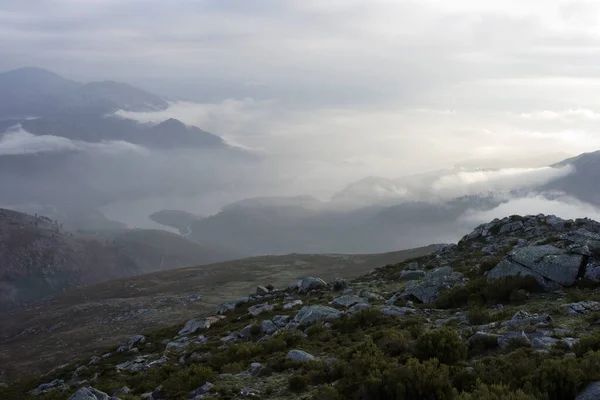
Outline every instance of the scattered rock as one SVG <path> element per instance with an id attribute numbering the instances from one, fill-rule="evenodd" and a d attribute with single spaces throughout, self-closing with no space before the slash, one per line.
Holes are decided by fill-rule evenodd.
<path id="1" fill-rule="evenodd" d="M 262 296 L 266 295 L 270 293 L 270 290 L 264 286 L 257 286 L 256 291 L 256 295 L 261 296 Z"/>
<path id="2" fill-rule="evenodd" d="M 385 315 L 390 316 L 403 316 L 406 314 L 412 314 L 416 312 L 416 310 L 414 309 L 409 308 L 405 307 L 399 307 L 391 305 L 388 305 L 381 308 L 381 312 Z"/>
<path id="3" fill-rule="evenodd" d="M 127 394 L 131 393 L 131 389 L 130 389 L 126 386 L 124 386 L 113 393 L 113 397 L 117 397 L 120 395 Z"/>
<path id="4" fill-rule="evenodd" d="M 306 361 L 311 361 L 315 360 L 315 357 L 308 353 L 304 351 L 300 350 L 292 350 L 287 353 L 286 357 L 295 361 L 305 362 Z"/>
<path id="5" fill-rule="evenodd" d="M 358 303 L 364 303 L 367 301 L 363 298 L 358 296 L 352 295 L 348 295 L 346 296 L 342 296 L 335 299 L 330 303 L 333 306 L 337 308 L 347 308 L 354 305 Z"/>
<path id="6" fill-rule="evenodd" d="M 142 335 L 134 335 L 127 343 L 121 346 L 117 349 L 117 352 L 123 352 L 131 350 L 136 344 L 140 343 L 144 343 L 147 339 Z"/>
<path id="7" fill-rule="evenodd" d="M 148 361 L 151 356 L 146 355 L 142 356 L 139 356 L 133 359 L 117 365 L 115 370 L 119 371 L 140 372 L 161 365 L 166 364 L 169 360 L 164 356 L 152 361 Z"/>
<path id="8" fill-rule="evenodd" d="M 190 320 L 186 322 L 185 326 L 178 332 L 178 335 L 186 335 L 193 334 L 200 329 L 206 329 L 210 327 L 212 321 L 208 318 L 196 318 Z"/>
<path id="9" fill-rule="evenodd" d="M 303 305 L 303 304 L 302 300 L 294 300 L 294 301 L 287 303 L 283 305 L 283 309 L 289 309 L 294 308 L 294 307 Z"/>
<path id="10" fill-rule="evenodd" d="M 263 303 L 263 304 L 252 306 L 248 308 L 248 312 L 253 316 L 257 316 L 264 312 L 269 312 L 273 310 L 274 306 L 267 303 Z"/>
<path id="11" fill-rule="evenodd" d="M 278 330 L 278 326 L 277 326 L 270 320 L 263 320 L 260 325 L 261 332 L 265 334 L 269 335 L 277 331 Z"/>
<path id="12" fill-rule="evenodd" d="M 286 315 L 278 315 L 274 317 L 272 321 L 276 326 L 281 328 L 285 327 L 288 323 L 290 319 L 290 317 Z"/>
<path id="13" fill-rule="evenodd" d="M 73 395 L 68 398 L 68 400 L 119 400 L 115 397 L 112 397 L 105 393 L 97 390 L 91 387 L 87 388 L 81 388 L 74 393 Z"/>
<path id="14" fill-rule="evenodd" d="M 582 301 L 580 302 L 567 304 L 563 305 L 567 310 L 568 315 L 580 315 L 592 312 L 600 311 L 600 302 L 592 301 Z"/>
<path id="15" fill-rule="evenodd" d="M 298 312 L 294 318 L 294 321 L 301 325 L 308 325 L 327 320 L 332 319 L 340 318 L 341 316 L 340 311 L 330 307 L 319 305 L 312 306 L 305 306 Z"/>
<path id="16" fill-rule="evenodd" d="M 302 293 L 307 293 L 308 291 L 323 288 L 327 286 L 326 282 L 320 278 L 312 277 L 308 277 L 301 280 L 299 286 L 299 291 Z"/>
<path id="17" fill-rule="evenodd" d="M 48 383 L 40 384 L 37 388 L 30 391 L 29 394 L 35 396 L 55 390 L 59 390 L 64 391 L 68 389 L 68 388 L 65 384 L 64 380 L 56 379 Z"/>
<path id="18" fill-rule="evenodd" d="M 241 389 L 240 394 L 241 395 L 245 397 L 259 397 L 260 395 L 260 391 L 247 387 L 245 387 Z"/>
<path id="19" fill-rule="evenodd" d="M 250 364 L 250 373 L 253 375 L 258 375 L 263 369 L 263 365 L 259 363 L 255 362 Z"/>
<path id="20" fill-rule="evenodd" d="M 406 299 L 413 298 L 423 303 L 432 303 L 438 296 L 440 292 L 451 288 L 462 281 L 462 273 L 454 272 L 451 267 L 441 267 L 427 273 L 425 277 L 420 281 L 408 281 L 406 288 L 400 297 Z"/>
<path id="21" fill-rule="evenodd" d="M 347 314 L 353 314 L 361 310 L 371 308 L 371 305 L 367 303 L 358 303 L 351 307 L 347 310 Z"/>
<path id="22" fill-rule="evenodd" d="M 198 400 L 203 398 L 205 394 L 206 394 L 210 391 L 209 390 L 215 385 L 209 382 L 206 382 L 205 384 L 191 392 L 190 397 L 194 400 Z"/>
<path id="23" fill-rule="evenodd" d="M 332 286 L 334 291 L 342 291 L 346 289 L 348 289 L 349 285 L 348 281 L 344 279 L 338 278 L 336 278 L 333 283 Z"/>
<path id="24" fill-rule="evenodd" d="M 425 271 L 419 270 L 407 270 L 405 271 L 401 271 L 399 278 L 399 280 L 417 280 L 425 277 L 426 275 Z"/>
<path id="25" fill-rule="evenodd" d="M 550 322 L 552 319 L 549 314 L 545 313 L 540 315 L 536 314 L 530 314 L 526 312 L 522 311 L 517 311 L 513 316 L 511 320 L 502 322 L 500 326 L 510 326 L 529 325 L 533 325 L 537 324 Z"/>
<path id="26" fill-rule="evenodd" d="M 359 292 L 359 296 L 364 298 L 368 300 L 375 300 L 375 301 L 384 299 L 384 297 L 378 294 L 372 292 L 367 289 L 363 289 Z"/>
<path id="27" fill-rule="evenodd" d="M 218 310 L 218 314 L 222 314 L 235 310 L 239 305 L 247 303 L 250 301 L 250 297 L 241 297 L 231 302 L 225 303 L 221 303 L 219 306 Z"/>
<path id="28" fill-rule="evenodd" d="M 530 346 L 531 342 L 527 336 L 523 331 L 510 331 L 498 338 L 498 344 L 501 348 L 505 348 L 515 341 L 518 341 L 523 344 Z"/>

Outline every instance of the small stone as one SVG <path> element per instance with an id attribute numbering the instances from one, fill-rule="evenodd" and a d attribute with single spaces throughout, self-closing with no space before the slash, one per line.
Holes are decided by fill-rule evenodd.
<path id="1" fill-rule="evenodd" d="M 274 317 L 272 321 L 278 327 L 282 328 L 286 326 L 290 319 L 290 317 L 286 315 L 278 315 Z"/>
<path id="2" fill-rule="evenodd" d="M 303 304 L 302 300 L 294 300 L 294 301 L 287 303 L 283 305 L 283 309 L 290 309 L 299 306 L 303 305 Z"/>
<path id="3" fill-rule="evenodd" d="M 255 362 L 250 364 L 250 371 L 252 375 L 258 375 L 263 369 L 263 365 L 259 363 Z"/>
<path id="4" fill-rule="evenodd" d="M 130 390 L 127 386 L 123 386 L 123 387 L 119 389 L 113 393 L 113 397 L 117 397 L 120 395 L 127 394 L 131 393 L 131 388 Z"/>
<path id="5" fill-rule="evenodd" d="M 261 332 L 268 335 L 273 333 L 277 331 L 278 327 L 270 320 L 263 320 L 260 325 Z"/>
<path id="6" fill-rule="evenodd" d="M 347 295 L 349 296 L 342 296 L 335 299 L 330 303 L 333 306 L 337 308 L 347 308 L 354 305 L 358 303 L 364 303 L 367 301 L 363 298 L 358 296 L 351 295 Z"/>
<path id="7" fill-rule="evenodd" d="M 267 303 L 266 303 L 258 305 L 252 306 L 248 308 L 248 312 L 253 316 L 257 316 L 262 313 L 265 312 L 269 312 L 273 310 L 274 306 Z"/>

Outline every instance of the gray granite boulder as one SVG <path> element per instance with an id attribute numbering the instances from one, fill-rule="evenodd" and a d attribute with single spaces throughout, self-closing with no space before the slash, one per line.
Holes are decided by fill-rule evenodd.
<path id="1" fill-rule="evenodd" d="M 298 312 L 294 318 L 294 321 L 301 325 L 308 325 L 327 320 L 339 318 L 341 317 L 341 313 L 337 309 L 321 305 L 314 305 L 312 306 L 305 306 Z"/>
<path id="2" fill-rule="evenodd" d="M 423 279 L 419 281 L 408 281 L 404 292 L 399 296 L 404 299 L 415 299 L 423 303 L 431 303 L 436 300 L 440 292 L 451 288 L 462 281 L 462 273 L 454 272 L 451 267 L 445 266 L 429 271 Z"/>
<path id="3" fill-rule="evenodd" d="M 311 290 L 319 289 L 324 288 L 328 285 L 327 284 L 323 279 L 315 277 L 309 277 L 302 279 L 299 284 L 299 288 L 298 288 L 301 293 L 306 293 Z"/>
<path id="4" fill-rule="evenodd" d="M 411 314 L 416 313 L 416 310 L 411 308 L 403 307 L 399 307 L 391 305 L 387 305 L 383 307 L 381 307 L 381 311 L 384 315 L 391 316 L 403 316 L 407 314 Z"/>
<path id="5" fill-rule="evenodd" d="M 119 400 L 115 397 L 112 397 L 105 393 L 95 389 L 91 387 L 87 388 L 81 388 L 74 393 L 73 395 L 68 398 L 68 400 Z"/>
<path id="6" fill-rule="evenodd" d="M 283 305 L 283 309 L 290 309 L 299 306 L 303 305 L 303 304 L 302 300 L 297 299 Z"/>
<path id="7" fill-rule="evenodd" d="M 276 325 L 270 320 L 263 320 L 260 325 L 261 332 L 269 335 L 275 332 L 279 329 L 277 325 Z"/>
<path id="8" fill-rule="evenodd" d="M 261 314 L 261 313 L 268 312 L 272 311 L 274 308 L 274 306 L 267 303 L 263 303 L 263 304 L 252 306 L 248 308 L 248 312 L 253 316 L 257 316 Z"/>
<path id="9" fill-rule="evenodd" d="M 121 346 L 117 349 L 117 352 L 123 352 L 131 350 L 135 345 L 144 343 L 147 339 L 142 335 L 133 335 L 127 343 Z"/>
<path id="10" fill-rule="evenodd" d="M 600 399 L 600 382 L 593 382 L 588 385 L 584 390 L 575 397 L 575 400 L 596 400 Z"/>
<path id="11" fill-rule="evenodd" d="M 509 276 L 532 276 L 544 287 L 548 289 L 555 289 L 561 287 L 569 287 L 573 285 L 578 277 L 584 258 L 581 254 L 571 253 L 566 250 L 550 245 L 541 245 L 513 249 L 498 265 L 488 272 L 487 279 L 491 280 Z"/>
<path id="12" fill-rule="evenodd" d="M 330 303 L 333 306 L 337 308 L 347 308 L 359 303 L 366 303 L 365 299 L 359 296 L 353 295 L 345 295 L 347 296 L 342 296 L 335 299 Z"/>
<path id="13" fill-rule="evenodd" d="M 207 318 L 195 318 L 187 321 L 183 328 L 178 332 L 178 335 L 186 335 L 193 334 L 197 331 L 201 329 L 206 329 L 210 327 L 211 323 Z"/>
<path id="14" fill-rule="evenodd" d="M 526 345 L 531 345 L 531 341 L 523 331 L 510 331 L 498 338 L 498 344 L 501 348 L 505 348 L 509 346 L 513 341 L 518 341 Z"/>
<path id="15" fill-rule="evenodd" d="M 306 361 L 311 361 L 315 360 L 315 357 L 308 353 L 304 351 L 300 350 L 292 350 L 287 353 L 286 357 L 295 361 L 305 362 Z"/>
<path id="16" fill-rule="evenodd" d="M 422 278 L 426 275 L 425 271 L 419 270 L 407 270 L 405 271 L 401 271 L 399 278 L 399 280 L 417 280 Z"/>

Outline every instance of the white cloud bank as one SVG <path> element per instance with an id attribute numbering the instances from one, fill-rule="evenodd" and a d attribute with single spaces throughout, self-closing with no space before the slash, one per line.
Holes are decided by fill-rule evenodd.
<path id="1" fill-rule="evenodd" d="M 143 147 L 124 141 L 106 141 L 95 143 L 73 140 L 62 137 L 50 135 L 34 135 L 26 131 L 19 126 L 10 130 L 3 134 L 0 134 L 0 155 L 18 155 L 69 151 L 86 152 L 100 152 L 108 154 L 117 154 L 130 152 L 143 153 L 146 151 Z"/>

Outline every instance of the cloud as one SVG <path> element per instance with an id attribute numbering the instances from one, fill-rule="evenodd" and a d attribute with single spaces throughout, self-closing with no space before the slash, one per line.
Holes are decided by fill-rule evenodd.
<path id="1" fill-rule="evenodd" d="M 562 111 L 552 111 L 548 110 L 526 113 L 522 113 L 518 115 L 521 118 L 529 120 L 543 120 L 547 121 L 558 120 L 569 121 L 582 119 L 595 121 L 600 119 L 600 113 L 597 113 L 589 109 L 569 109 Z"/>
<path id="2" fill-rule="evenodd" d="M 528 197 L 518 198 L 513 198 L 506 202 L 490 210 L 484 211 L 469 211 L 462 216 L 461 219 L 470 223 L 477 224 L 488 222 L 496 218 L 502 218 L 512 215 L 536 215 L 542 213 L 548 215 L 555 215 L 564 219 L 589 218 L 596 220 L 600 220 L 600 209 L 591 205 L 570 197 L 566 196 L 551 199 L 547 198 L 542 195 L 533 195 Z"/>
<path id="3" fill-rule="evenodd" d="M 124 141 L 105 141 L 97 143 L 93 143 L 68 139 L 63 137 L 48 135 L 34 135 L 26 131 L 19 126 L 0 135 L 0 155 L 18 155 L 42 153 L 71 151 L 80 152 L 101 152 L 106 154 L 135 153 L 142 153 L 146 151 L 143 147 Z"/>

